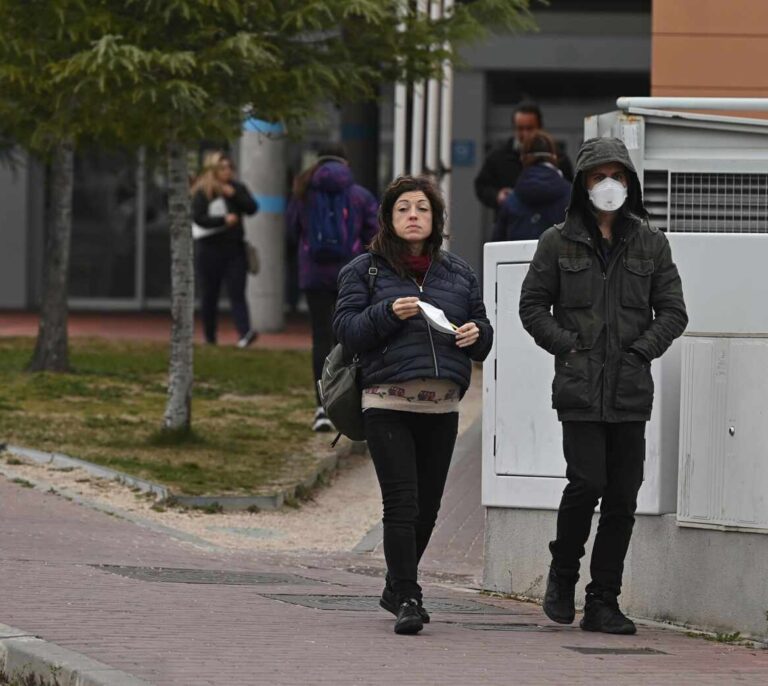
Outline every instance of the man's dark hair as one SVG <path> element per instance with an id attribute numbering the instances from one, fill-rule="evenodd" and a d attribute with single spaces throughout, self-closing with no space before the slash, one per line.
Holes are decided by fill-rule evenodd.
<path id="1" fill-rule="evenodd" d="M 384 191 L 378 215 L 379 230 L 370 245 L 372 251 L 384 257 L 401 277 L 405 277 L 407 272 L 405 258 L 408 254 L 408 242 L 396 235 L 392 219 L 393 208 L 397 200 L 404 192 L 422 191 L 429 201 L 432 211 L 432 232 L 425 242 L 425 254 L 430 256 L 433 260 L 439 259 L 446 217 L 445 203 L 437 186 L 427 176 L 401 176 L 394 180 Z"/>
<path id="2" fill-rule="evenodd" d="M 556 165 L 558 157 L 556 144 L 552 136 L 541 129 L 535 133 L 523 144 L 521 152 L 521 157 L 524 167 L 532 166 L 538 163 L 549 162 Z"/>
<path id="3" fill-rule="evenodd" d="M 513 114 L 513 124 L 514 122 L 514 118 L 517 113 L 532 114 L 537 117 L 539 128 L 543 128 L 543 118 L 540 107 L 535 103 L 531 101 L 521 101 L 515 108 Z"/>

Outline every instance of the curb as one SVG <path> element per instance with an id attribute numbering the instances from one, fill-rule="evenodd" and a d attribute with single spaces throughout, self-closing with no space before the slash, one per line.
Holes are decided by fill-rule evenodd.
<path id="1" fill-rule="evenodd" d="M 327 473 L 333 472 L 338 467 L 339 455 L 332 453 L 322 458 L 310 476 L 293 486 L 269 495 L 235 496 L 184 496 L 171 494 L 169 499 L 175 503 L 188 507 L 198 508 L 219 507 L 225 512 L 243 510 L 255 507 L 261 510 L 275 510 L 281 508 L 286 502 L 296 498 L 298 493 L 304 490 L 313 488 L 321 477 Z"/>
<path id="2" fill-rule="evenodd" d="M 153 493 L 162 501 L 169 501 L 186 507 L 197 508 L 207 508 L 216 507 L 226 512 L 247 510 L 252 507 L 261 510 L 279 510 L 285 503 L 297 497 L 297 493 L 313 488 L 323 476 L 336 470 L 340 457 L 365 453 L 365 443 L 350 442 L 323 457 L 308 477 L 297 484 L 271 494 L 235 496 L 224 495 L 196 496 L 177 495 L 164 486 L 107 467 L 59 453 L 51 453 L 12 444 L 0 443 L 0 453 L 7 452 L 15 454 L 42 465 L 50 465 L 61 468 L 79 468 L 96 477 L 113 480 L 146 493 Z"/>
<path id="3" fill-rule="evenodd" d="M 379 521 L 370 529 L 352 550 L 353 553 L 368 553 L 373 552 L 376 548 L 383 540 L 383 525 L 381 521 Z"/>
<path id="4" fill-rule="evenodd" d="M 58 453 L 51 453 L 12 444 L 0 444 L 0 452 L 7 451 L 21 456 L 40 464 L 47 464 L 61 468 L 79 468 L 94 476 L 118 481 L 131 487 L 137 488 L 144 492 L 150 492 L 164 499 L 169 497 L 170 493 L 168 489 L 161 485 L 83 460 Z"/>
<path id="5" fill-rule="evenodd" d="M 19 675 L 34 675 L 45 684 L 46 680 L 55 678 L 63 686 L 153 686 L 148 682 L 83 655 L 43 640 L 33 635 L 0 623 L 0 666 L 11 677 Z"/>

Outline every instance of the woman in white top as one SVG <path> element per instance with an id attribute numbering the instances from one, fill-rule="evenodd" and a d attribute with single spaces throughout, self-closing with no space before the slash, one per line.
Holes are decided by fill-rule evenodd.
<path id="1" fill-rule="evenodd" d="M 255 341 L 258 335 L 251 327 L 245 292 L 247 277 L 247 260 L 242 219 L 243 215 L 254 215 L 258 210 L 258 204 L 246 186 L 234 179 L 234 165 L 230 157 L 220 151 L 206 154 L 203 171 L 191 187 L 192 202 L 193 234 L 196 246 L 196 268 L 201 295 L 201 315 L 205 339 L 208 344 L 217 343 L 218 302 L 222 283 L 226 284 L 233 320 L 239 336 L 238 347 L 245 348 Z"/>

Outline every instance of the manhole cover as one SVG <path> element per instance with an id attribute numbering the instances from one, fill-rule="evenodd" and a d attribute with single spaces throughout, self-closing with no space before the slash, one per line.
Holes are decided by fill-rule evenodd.
<path id="1" fill-rule="evenodd" d="M 572 651 L 587 655 L 668 655 L 668 653 L 650 648 L 620 648 L 598 647 L 584 647 L 562 646 L 565 648 Z"/>
<path id="2" fill-rule="evenodd" d="M 378 609 L 380 596 L 328 595 L 261 594 L 265 597 L 288 603 L 320 610 L 371 611 Z M 441 598 L 428 598 L 425 602 L 425 607 L 431 612 L 466 614 L 515 614 L 501 608 L 468 600 Z"/>
<path id="3" fill-rule="evenodd" d="M 543 625 L 532 623 L 461 623 L 457 625 L 467 629 L 479 631 L 504 631 L 527 632 L 555 632 L 567 630 L 566 627 Z"/>
<path id="4" fill-rule="evenodd" d="M 137 580 L 152 582 L 198 584 L 231 585 L 289 584 L 294 585 L 304 585 L 324 582 L 291 574 L 247 572 L 241 571 L 211 570 L 153 567 L 139 567 L 112 565 L 91 565 L 97 569 Z"/>

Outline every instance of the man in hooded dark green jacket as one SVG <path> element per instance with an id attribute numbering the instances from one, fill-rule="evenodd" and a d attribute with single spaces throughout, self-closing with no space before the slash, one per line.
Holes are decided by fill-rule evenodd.
<path id="1" fill-rule="evenodd" d="M 630 540 L 645 456 L 645 424 L 650 418 L 653 396 L 650 362 L 661 356 L 686 327 L 687 319 L 681 283 L 666 236 L 649 223 L 637 174 L 624 144 L 619 139 L 599 138 L 587 140 L 579 151 L 571 199 L 565 222 L 543 233 L 522 287 L 519 312 L 523 325 L 539 345 L 556 357 L 551 401 L 562 424 L 567 480 L 558 513 L 556 539 L 549 544 L 552 558 L 543 608 L 550 620 L 571 624 L 575 616 L 574 592 L 594 510 L 600 499 L 600 518 L 592 555 L 582 629 L 623 634 L 635 633 L 635 626 L 619 609 L 617 598 L 620 593 L 624 561 Z"/>

